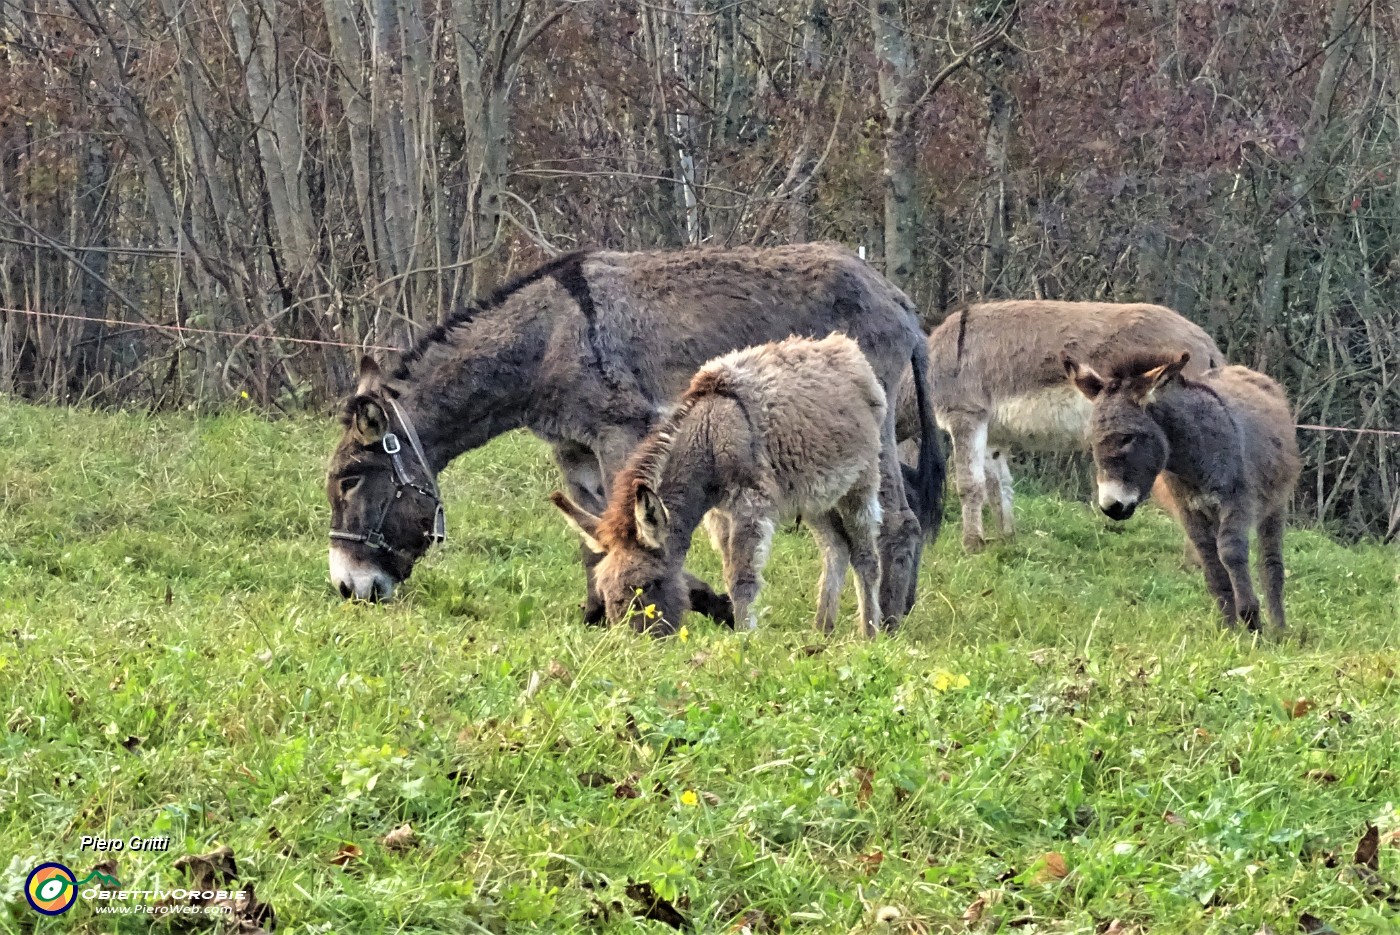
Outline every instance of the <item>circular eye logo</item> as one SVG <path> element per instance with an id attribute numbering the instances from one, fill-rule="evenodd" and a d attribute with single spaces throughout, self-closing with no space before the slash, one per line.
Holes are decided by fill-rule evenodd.
<path id="1" fill-rule="evenodd" d="M 28 876 L 25 888 L 26 899 L 34 910 L 46 915 L 58 915 L 68 910 L 77 900 L 78 884 L 72 870 L 59 863 L 52 862 L 39 865 Z"/>

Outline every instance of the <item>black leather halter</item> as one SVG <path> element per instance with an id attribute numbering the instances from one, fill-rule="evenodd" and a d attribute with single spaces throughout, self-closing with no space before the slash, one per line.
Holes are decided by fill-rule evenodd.
<path id="1" fill-rule="evenodd" d="M 408 556 L 405 552 L 388 544 L 382 533 L 382 529 L 394 504 L 402 498 L 405 490 L 410 490 L 433 501 L 435 512 L 430 538 L 434 544 L 443 542 L 446 538 L 445 512 L 437 485 L 416 431 L 407 413 L 391 397 L 387 401 L 404 432 L 424 477 L 423 484 L 411 480 L 401 457 L 402 448 L 398 436 L 391 431 L 386 433 L 380 441 L 383 449 L 390 459 L 396 488 L 393 498 L 386 501 L 375 526 L 365 534 L 332 529 L 329 534 L 331 539 L 363 543 L 367 548 Z"/>

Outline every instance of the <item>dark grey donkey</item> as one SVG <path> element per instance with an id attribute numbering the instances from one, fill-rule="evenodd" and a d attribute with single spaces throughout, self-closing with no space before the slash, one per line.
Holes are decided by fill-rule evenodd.
<path id="1" fill-rule="evenodd" d="M 552 499 L 583 538 L 586 547 L 602 556 L 595 575 L 610 623 L 629 619 L 636 629 L 661 635 L 674 632 L 688 608 L 681 572 L 695 529 L 704 521 L 712 543 L 721 556 L 736 622 L 751 629 L 756 626 L 755 601 L 778 522 L 799 514 L 819 545 L 823 561 L 817 612 L 818 629 L 832 631 L 848 565 L 857 573 L 859 611 L 865 634 L 874 637 L 879 623 L 877 538 L 880 527 L 880 432 L 886 420 L 886 396 L 856 343 L 836 333 L 820 341 L 795 338 L 733 352 L 706 364 L 696 375 L 676 411 L 644 440 L 617 478 L 607 509 L 599 517 L 556 492 Z"/>
<path id="2" fill-rule="evenodd" d="M 1249 535 L 1257 527 L 1260 571 L 1268 613 L 1278 631 L 1284 628 L 1282 543 L 1287 505 L 1300 471 L 1294 424 L 1286 396 L 1274 380 L 1240 365 L 1209 370 L 1195 380 L 1182 376 L 1191 354 L 1183 354 L 1142 353 L 1120 358 L 1101 373 L 1065 355 L 1063 362 L 1070 381 L 1094 404 L 1089 426 L 1100 509 L 1114 520 L 1126 520 L 1149 495 L 1159 472 L 1170 496 L 1171 511 L 1183 525 L 1228 626 L 1242 619 L 1251 630 L 1260 628 L 1260 606 L 1249 572 Z"/>
<path id="3" fill-rule="evenodd" d="M 884 391 L 892 394 L 912 363 L 924 432 L 911 495 L 907 496 L 896 456 L 894 414 L 888 412 L 881 433 L 881 605 L 890 621 L 907 613 L 923 543 L 921 523 L 936 531 L 941 514 L 944 469 L 926 386 L 927 350 L 914 308 L 903 293 L 844 248 L 831 244 L 806 244 L 768 249 L 698 249 L 642 253 L 579 252 L 545 264 L 423 337 L 387 372 L 366 360 L 357 389 L 343 407 L 344 434 L 331 459 L 326 488 L 331 507 L 330 578 L 344 596 L 387 599 L 441 531 L 435 477 L 454 457 L 512 429 L 527 428 L 552 445 L 571 500 L 593 512 L 603 510 L 614 474 L 683 390 L 702 363 L 727 352 L 796 335 L 818 338 L 839 330 L 859 343 Z M 729 604 L 693 580 L 692 605 L 723 617 Z M 590 576 L 586 617 L 596 621 L 604 615 Z"/>

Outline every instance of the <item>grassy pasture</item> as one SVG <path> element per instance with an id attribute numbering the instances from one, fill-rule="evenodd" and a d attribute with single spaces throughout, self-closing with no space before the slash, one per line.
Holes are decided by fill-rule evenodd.
<path id="1" fill-rule="evenodd" d="M 172 836 L 169 854 L 118 854 L 117 874 L 127 888 L 177 884 L 173 859 L 226 843 L 285 933 L 671 931 L 663 922 L 641 920 L 628 882 L 647 885 L 699 931 L 937 932 L 1372 933 L 1399 929 L 1400 852 L 1400 625 L 1396 552 L 1372 545 L 1345 548 L 1308 529 L 1290 530 L 1286 547 L 1292 635 L 1279 644 L 1221 631 L 1198 571 L 1183 568 L 1180 533 L 1155 509 L 1112 531 L 1087 505 L 1031 495 L 1018 498 L 1019 540 L 965 557 L 953 523 L 926 558 L 918 607 L 899 635 L 869 643 L 856 638 L 852 595 L 836 639 L 821 643 L 809 627 L 817 563 L 806 534 L 779 535 L 757 634 L 734 635 L 692 618 L 683 637 L 662 641 L 581 626 L 576 542 L 544 498 L 557 478 L 541 444 L 513 435 L 460 459 L 444 476 L 450 536 L 388 607 L 340 603 L 326 584 L 323 467 L 333 439 L 328 422 L 74 412 L 0 405 L 0 932 L 146 932 L 150 922 L 94 915 L 86 904 L 53 921 L 32 913 L 20 892 L 30 867 L 54 859 L 83 872 L 99 858 L 78 850 L 80 834 Z M 1349 869 L 1368 822 L 1381 828 L 1378 874 Z M 715 581 L 718 560 L 698 544 L 692 566 Z M 396 849 L 382 839 L 407 821 L 416 843 Z"/>

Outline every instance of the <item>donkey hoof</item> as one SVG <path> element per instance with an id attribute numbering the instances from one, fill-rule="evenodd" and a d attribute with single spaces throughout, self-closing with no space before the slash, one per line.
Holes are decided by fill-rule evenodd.
<path id="1" fill-rule="evenodd" d="M 601 602 L 595 604 L 590 602 L 579 605 L 583 623 L 587 626 L 594 627 L 600 627 L 605 625 L 605 608 Z"/>
<path id="2" fill-rule="evenodd" d="M 966 552 L 974 554 L 979 553 L 985 550 L 987 543 L 985 539 L 980 536 L 963 536 L 963 544 Z"/>

